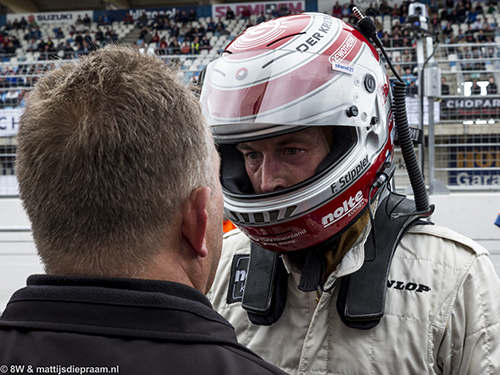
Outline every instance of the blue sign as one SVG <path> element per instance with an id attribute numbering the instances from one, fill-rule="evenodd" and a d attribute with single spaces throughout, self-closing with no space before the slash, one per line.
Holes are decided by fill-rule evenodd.
<path id="1" fill-rule="evenodd" d="M 467 144 L 482 143 L 482 145 L 466 146 L 457 146 L 449 145 L 449 166 L 452 170 L 449 173 L 449 184 L 463 186 L 476 186 L 493 185 L 500 186 L 500 146 L 496 145 L 487 145 L 480 139 L 471 138 L 467 140 Z"/>

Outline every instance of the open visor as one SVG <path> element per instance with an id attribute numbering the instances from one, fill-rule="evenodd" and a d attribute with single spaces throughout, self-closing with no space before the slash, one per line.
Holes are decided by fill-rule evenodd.
<path id="1" fill-rule="evenodd" d="M 201 95 L 201 101 L 205 117 L 218 142 L 229 142 L 234 137 L 241 139 L 272 128 L 322 125 L 369 126 L 372 117 L 377 117 L 380 109 L 379 104 L 386 104 L 389 93 L 389 83 L 368 47 L 363 43 L 357 50 L 345 56 L 344 60 L 336 61 L 332 56 L 312 53 L 286 50 L 254 50 L 224 55 L 208 65 Z"/>

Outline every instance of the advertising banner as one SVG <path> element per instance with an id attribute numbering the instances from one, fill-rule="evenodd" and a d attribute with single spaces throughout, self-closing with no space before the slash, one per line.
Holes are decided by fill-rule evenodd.
<path id="1" fill-rule="evenodd" d="M 242 3 L 236 3 L 216 4 L 212 5 L 212 17 L 215 19 L 225 16 L 228 8 L 232 9 L 237 19 L 241 17 L 242 11 L 246 8 L 250 9 L 250 15 L 260 15 L 261 11 L 265 14 L 270 14 L 279 9 L 284 5 L 288 8 L 290 14 L 301 13 L 305 11 L 305 1 L 283 1 L 279 2 L 264 2 Z"/>
<path id="2" fill-rule="evenodd" d="M 441 120 L 471 120 L 497 118 L 500 117 L 500 96 L 486 96 L 482 97 L 464 97 L 443 99 L 441 103 Z"/>
<path id="3" fill-rule="evenodd" d="M 449 166 L 454 169 L 449 172 L 449 185 L 469 186 L 488 185 L 500 186 L 500 169 L 493 168 L 500 168 L 500 146 L 496 145 L 484 145 L 484 141 L 479 138 L 471 137 L 466 141 L 472 146 L 457 146 L 449 145 L 449 158 L 450 156 Z M 482 142 L 483 145 L 477 145 Z"/>
<path id="4" fill-rule="evenodd" d="M 0 109 L 0 137 L 11 137 L 17 135 L 19 121 L 22 111 L 19 107 L 15 109 Z"/>
<path id="5" fill-rule="evenodd" d="M 406 104 L 408 120 L 409 125 L 414 126 L 418 126 L 420 123 L 420 113 L 419 115 L 420 98 L 406 97 Z M 428 125 L 428 109 L 429 103 L 427 97 L 424 97 L 423 110 L 424 111 L 423 115 L 424 125 Z M 439 123 L 440 115 L 440 102 L 434 102 L 434 123 Z"/>
<path id="6" fill-rule="evenodd" d="M 29 23 L 32 20 L 36 21 L 39 25 L 46 24 L 75 24 L 79 16 L 83 20 L 87 14 L 92 20 L 93 18 L 93 13 L 92 9 L 87 11 L 61 12 L 34 13 L 27 13 L 7 14 L 7 21 L 14 22 L 15 18 L 19 21 L 24 17 Z"/>
<path id="7" fill-rule="evenodd" d="M 177 7 L 162 7 L 148 8 L 128 9 L 112 10 L 104 12 L 100 12 L 101 14 L 106 13 L 111 21 L 122 21 L 127 13 L 131 15 L 134 21 L 138 20 L 145 12 L 149 20 L 153 19 L 159 15 L 166 15 L 169 19 L 173 19 L 178 10 L 181 14 L 184 10 L 188 15 L 191 9 L 197 11 L 198 7 L 194 6 L 179 6 Z"/>

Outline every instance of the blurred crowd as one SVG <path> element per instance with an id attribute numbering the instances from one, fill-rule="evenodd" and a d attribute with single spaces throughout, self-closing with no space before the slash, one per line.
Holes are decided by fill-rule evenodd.
<path id="1" fill-rule="evenodd" d="M 229 6 L 225 16 L 217 19 L 198 17 L 195 10 L 179 11 L 172 17 L 161 11 L 152 19 L 145 12 L 135 21 L 128 12 L 122 21 L 126 25 L 133 25 L 141 31 L 135 45 L 139 48 L 152 46 L 159 55 L 195 55 L 204 50 L 210 51 L 213 47 L 211 40 L 223 36 L 229 41 L 246 28 L 290 13 L 285 4 L 268 14 L 252 15 L 248 6 L 237 16 Z M 69 28 L 54 27 L 49 35 L 44 35 L 33 16 L 8 21 L 0 31 L 0 55 L 7 62 L 24 44 L 23 53 L 34 53 L 37 61 L 48 63 L 52 60 L 74 58 L 110 43 L 118 42 L 118 37 L 106 13 L 94 23 L 88 15 L 80 17 Z M 428 16 L 428 29 L 441 43 L 450 44 L 495 42 L 497 23 L 491 21 L 498 13 L 496 0 L 473 3 L 469 0 L 433 0 L 425 6 Z M 373 18 L 377 27 L 377 32 L 385 47 L 399 49 L 391 55 L 397 70 L 408 85 L 407 93 L 416 96 L 418 81 L 416 65 L 414 30 L 407 24 L 410 2 L 406 1 L 399 5 L 389 6 L 386 0 L 379 3 L 370 3 L 368 7 L 360 9 L 364 14 Z M 26 90 L 49 65 L 21 64 L 17 66 L 0 69 L 0 101 L 5 105 L 19 104 Z M 466 47 L 449 48 L 450 53 L 455 53 L 464 71 L 484 70 L 484 58 L 496 57 L 498 48 L 491 46 L 484 48 L 478 46 Z M 331 14 L 350 23 L 357 22 L 353 10 L 355 1 L 341 4 L 336 1 Z M 227 30 L 232 20 L 238 21 L 242 28 Z M 22 35 L 26 43 L 20 43 L 17 35 Z M 383 22 L 389 17 L 390 22 Z"/>

